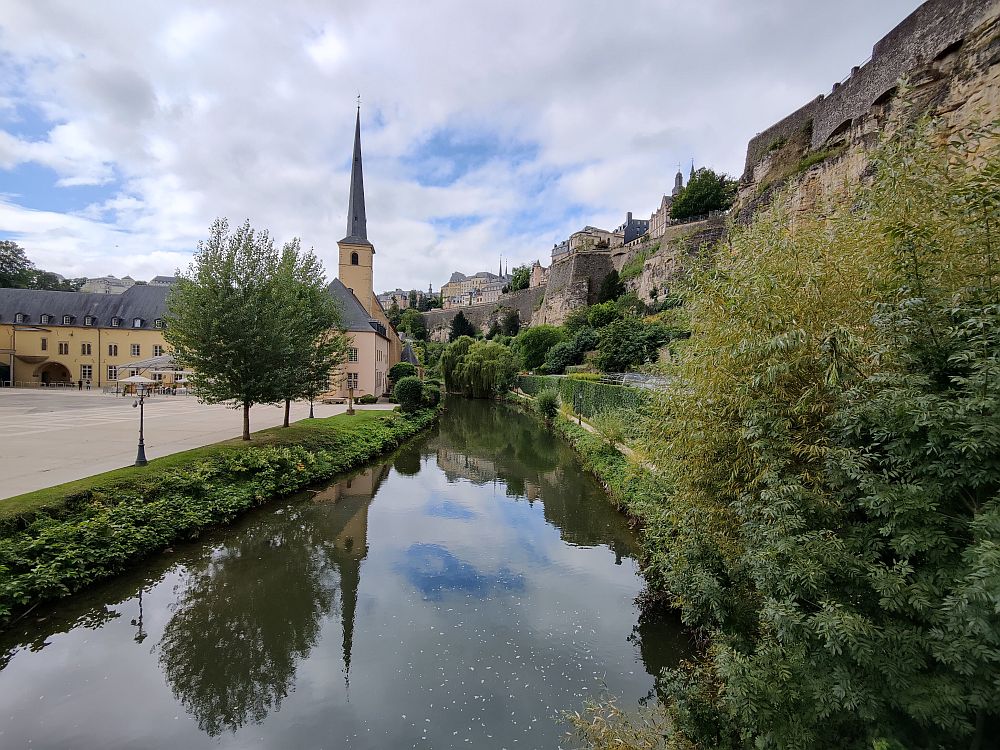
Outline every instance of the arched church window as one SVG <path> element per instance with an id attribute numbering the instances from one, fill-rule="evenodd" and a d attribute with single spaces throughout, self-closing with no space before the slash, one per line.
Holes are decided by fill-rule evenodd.
<path id="1" fill-rule="evenodd" d="M 351 257 L 351 265 L 359 265 L 359 256 L 357 252 L 352 252 Z"/>

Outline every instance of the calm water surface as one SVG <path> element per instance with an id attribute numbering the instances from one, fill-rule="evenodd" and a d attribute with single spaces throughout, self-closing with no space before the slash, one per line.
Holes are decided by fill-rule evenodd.
<path id="1" fill-rule="evenodd" d="M 236 525 L 151 560 L 133 573 L 40 613 L 0 639 L 0 748 L 407 748 L 557 748 L 566 730 L 556 715 L 608 690 L 634 704 L 650 693 L 658 669 L 675 661 L 687 645 L 675 622 L 642 622 L 633 601 L 643 585 L 635 560 L 636 538 L 568 448 L 524 416 L 490 403 L 454 401 L 436 429 L 404 447 L 389 462 L 255 512 Z"/>

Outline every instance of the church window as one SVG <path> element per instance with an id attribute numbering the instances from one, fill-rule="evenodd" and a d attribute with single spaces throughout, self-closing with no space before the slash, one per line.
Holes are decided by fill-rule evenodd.
<path id="1" fill-rule="evenodd" d="M 359 265 L 359 256 L 357 252 L 352 252 L 351 255 L 351 265 Z"/>

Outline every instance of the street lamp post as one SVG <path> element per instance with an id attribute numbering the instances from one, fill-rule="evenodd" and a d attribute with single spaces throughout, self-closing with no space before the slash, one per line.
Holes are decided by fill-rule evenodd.
<path id="1" fill-rule="evenodd" d="M 133 408 L 138 407 L 140 411 L 140 417 L 139 436 L 137 456 L 134 466 L 144 466 L 148 463 L 144 451 L 144 437 L 143 433 L 144 423 L 144 400 L 145 392 L 143 387 L 140 384 L 137 388 L 138 396 L 137 400 L 133 404 Z"/>

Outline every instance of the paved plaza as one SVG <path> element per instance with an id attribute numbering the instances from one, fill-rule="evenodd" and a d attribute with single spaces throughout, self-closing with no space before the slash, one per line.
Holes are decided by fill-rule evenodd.
<path id="1" fill-rule="evenodd" d="M 138 438 L 139 411 L 132 406 L 134 399 L 88 391 L 0 388 L 0 499 L 129 465 L 134 462 Z M 152 396 L 145 401 L 145 453 L 149 459 L 240 436 L 242 432 L 242 412 L 219 405 L 200 404 L 193 396 Z M 251 430 L 255 431 L 282 424 L 283 406 L 258 405 L 251 409 Z M 315 416 L 324 417 L 344 412 L 347 406 L 315 404 Z M 290 418 L 296 421 L 308 417 L 308 403 L 293 403 Z M 359 408 L 391 408 L 387 404 Z"/>

